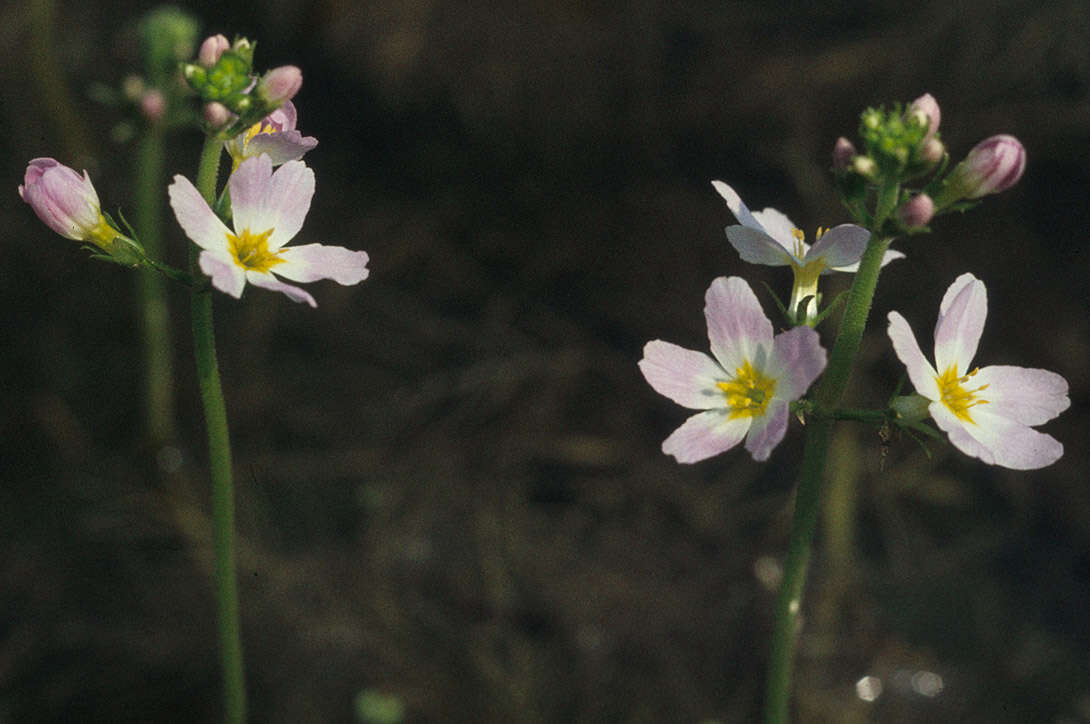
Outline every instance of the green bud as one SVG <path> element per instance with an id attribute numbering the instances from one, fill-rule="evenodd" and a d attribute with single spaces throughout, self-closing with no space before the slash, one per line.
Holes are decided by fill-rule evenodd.
<path id="1" fill-rule="evenodd" d="M 930 417 L 929 406 L 932 401 L 918 394 L 896 397 L 889 405 L 897 414 L 899 419 L 908 424 L 914 424 L 922 421 Z"/>
<path id="2" fill-rule="evenodd" d="M 197 40 L 198 24 L 194 17 L 177 8 L 165 6 L 154 10 L 145 15 L 139 26 L 142 51 L 146 73 L 153 85 L 160 86 L 167 77 L 174 73 L 179 62 L 192 57 Z"/>

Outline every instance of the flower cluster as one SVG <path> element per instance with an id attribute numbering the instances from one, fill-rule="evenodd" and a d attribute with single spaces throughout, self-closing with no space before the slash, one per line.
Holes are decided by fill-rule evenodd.
<path id="1" fill-rule="evenodd" d="M 833 148 L 833 167 L 844 202 L 856 222 L 818 230 L 813 245 L 785 214 L 772 208 L 751 212 L 733 188 L 720 180 L 712 182 L 738 223 L 726 228 L 727 239 L 744 262 L 792 268 L 794 280 L 788 305 L 780 305 L 791 328 L 776 335 L 749 286 L 740 277 L 717 278 L 707 291 L 705 313 L 712 356 L 658 340 L 647 343 L 638 367 L 656 392 L 698 411 L 662 443 L 664 452 L 685 463 L 700 461 L 742 443 L 756 460 L 764 460 L 785 435 L 791 403 L 801 399 L 826 366 L 826 354 L 815 328 L 830 311 L 822 308 L 818 280 L 830 272 L 858 272 L 863 255 L 874 246 L 868 262 L 874 280 L 880 266 L 906 255 L 887 248 L 894 236 L 921 232 L 937 213 L 966 208 L 982 197 L 1010 188 L 1025 171 L 1025 150 L 1013 136 L 999 135 L 982 141 L 944 177 L 946 150 L 939 135 L 941 112 L 937 101 L 927 93 L 904 108 L 866 110 L 861 119 L 862 154 L 847 138 L 839 138 Z M 1062 443 L 1032 428 L 1050 420 L 1069 406 L 1066 380 L 1053 372 L 1009 366 L 971 367 L 986 315 L 985 283 L 965 273 L 952 284 L 943 298 L 935 334 L 935 365 L 925 358 L 905 319 L 890 311 L 888 335 L 918 394 L 900 398 L 870 418 L 911 428 L 930 416 L 956 448 L 987 463 L 1017 469 L 1039 468 L 1055 462 L 1063 453 Z M 798 411 L 836 417 L 837 411 L 805 400 Z M 908 187 L 914 180 L 934 175 L 921 189 Z"/>

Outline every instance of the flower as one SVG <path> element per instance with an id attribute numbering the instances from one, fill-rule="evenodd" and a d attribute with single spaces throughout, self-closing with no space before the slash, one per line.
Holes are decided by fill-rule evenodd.
<path id="1" fill-rule="evenodd" d="M 1032 429 L 1056 416 L 1070 405 L 1067 381 L 1051 371 L 1010 366 L 971 367 L 987 314 L 986 288 L 983 282 L 966 272 L 954 281 L 944 295 L 935 332 L 935 367 L 924 357 L 906 320 L 897 312 L 890 312 L 888 333 L 898 357 L 905 364 L 909 377 L 918 393 L 932 402 L 927 406 L 931 416 L 958 449 L 987 463 L 1015 469 L 1035 469 L 1054 463 L 1064 453 L 1062 444 L 1050 436 Z"/>
<path id="2" fill-rule="evenodd" d="M 75 171 L 51 158 L 36 158 L 29 162 L 25 175 L 24 184 L 18 187 L 20 197 L 29 204 L 40 219 L 53 230 L 64 237 L 78 241 L 89 241 L 108 251 L 117 233 L 101 213 L 99 197 L 85 170 L 81 176 Z"/>
<path id="3" fill-rule="evenodd" d="M 237 169 L 242 160 L 264 154 L 268 154 L 274 166 L 290 161 L 301 159 L 304 154 L 315 147 L 319 141 L 313 137 L 305 137 L 296 129 L 297 113 L 295 106 L 291 101 L 286 101 L 282 106 L 242 133 L 225 143 L 225 147 L 233 161 L 233 168 Z"/>
<path id="4" fill-rule="evenodd" d="M 919 193 L 903 204 L 897 211 L 898 217 L 904 226 L 910 228 L 924 227 L 934 216 L 934 203 L 930 196 L 925 193 Z"/>
<path id="5" fill-rule="evenodd" d="M 213 68 L 217 63 L 224 52 L 230 49 L 231 45 L 227 38 L 221 34 L 217 34 L 206 38 L 200 47 L 198 55 L 198 64 L 207 69 Z"/>
<path id="6" fill-rule="evenodd" d="M 312 296 L 302 289 L 282 282 L 272 273 L 293 281 L 306 282 L 329 278 L 343 285 L 357 284 L 368 276 L 366 252 L 319 244 L 285 247 L 301 228 L 314 192 L 314 173 L 300 161 L 288 161 L 274 173 L 269 155 L 263 155 L 243 161 L 229 179 L 234 229 L 229 229 L 215 214 L 188 179 L 177 175 L 168 190 L 171 204 L 179 223 L 189 238 L 204 250 L 199 255 L 200 269 L 211 278 L 214 287 L 239 299 L 247 282 L 259 287 L 282 292 L 295 301 L 317 306 Z"/>
<path id="7" fill-rule="evenodd" d="M 274 68 L 267 72 L 258 82 L 254 92 L 257 97 L 266 103 L 266 107 L 274 108 L 292 99 L 300 90 L 302 83 L 302 73 L 298 67 L 289 65 Z"/>
<path id="8" fill-rule="evenodd" d="M 663 442 L 662 450 L 683 463 L 693 463 L 726 451 L 746 439 L 745 446 L 755 460 L 765 460 L 786 433 L 790 402 L 802 396 L 826 365 L 826 354 L 814 329 L 801 325 L 773 337 L 773 328 L 747 283 L 739 277 L 721 277 L 714 280 L 706 293 L 705 313 L 712 356 L 659 340 L 650 341 L 638 366 L 650 385 L 658 392 L 687 408 L 704 410 L 690 418 Z"/>
<path id="9" fill-rule="evenodd" d="M 935 204 L 941 208 L 963 199 L 975 199 L 1007 190 L 1017 183 L 1024 171 L 1026 162 L 1026 152 L 1020 141 L 1011 135 L 999 134 L 983 140 L 974 147 L 963 161 L 958 164 L 945 180 Z"/>
<path id="10" fill-rule="evenodd" d="M 909 108 L 910 113 L 914 114 L 922 125 L 926 125 L 927 130 L 923 140 L 930 140 L 937 132 L 940 124 L 941 116 L 940 108 L 934 97 L 930 93 L 926 93 L 913 101 Z"/>
<path id="11" fill-rule="evenodd" d="M 794 315 L 803 299 L 811 297 L 806 310 L 806 320 L 812 320 L 817 312 L 816 300 L 819 276 L 832 271 L 855 272 L 871 234 L 859 225 L 843 224 L 823 232 L 819 227 L 816 243 L 812 247 L 805 242 L 805 235 L 784 214 L 773 208 L 751 213 L 735 191 L 728 185 L 720 181 L 712 181 L 713 186 L 724 199 L 740 225 L 729 226 L 726 230 L 728 239 L 744 260 L 753 263 L 775 266 L 790 265 L 794 273 L 794 283 L 788 311 Z M 883 265 L 905 255 L 901 252 L 887 251 L 883 259 Z"/>

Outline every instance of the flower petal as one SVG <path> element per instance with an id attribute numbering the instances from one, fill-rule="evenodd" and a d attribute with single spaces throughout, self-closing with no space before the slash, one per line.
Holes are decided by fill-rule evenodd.
<path id="1" fill-rule="evenodd" d="M 725 200 L 730 210 L 741 225 L 747 227 L 755 229 L 762 232 L 766 232 L 760 224 L 753 216 L 749 210 L 732 187 L 721 181 L 712 181 L 712 185 L 716 190 Z"/>
<path id="2" fill-rule="evenodd" d="M 712 282 L 706 294 L 705 314 L 712 354 L 730 375 L 748 361 L 758 369 L 764 369 L 772 350 L 773 334 L 772 324 L 765 315 L 749 285 L 739 277 L 719 277 Z"/>
<path id="3" fill-rule="evenodd" d="M 782 247 L 790 252 L 794 249 L 796 240 L 794 234 L 797 228 L 785 214 L 773 208 L 766 208 L 761 211 L 753 213 L 753 216 L 767 234 L 779 243 Z M 804 249 L 809 248 L 804 243 Z"/>
<path id="4" fill-rule="evenodd" d="M 181 175 L 176 175 L 173 182 L 168 189 L 170 204 L 179 223 L 186 235 L 203 250 L 228 250 L 227 236 L 231 232 L 216 215 L 190 181 Z"/>
<path id="5" fill-rule="evenodd" d="M 967 428 L 967 424 L 962 421 L 941 401 L 931 402 L 928 408 L 932 418 L 941 430 L 946 432 L 951 443 L 965 454 L 979 459 L 987 464 L 996 464 L 995 456 L 990 448 L 971 434 Z"/>
<path id="6" fill-rule="evenodd" d="M 201 270 L 211 278 L 212 285 L 219 290 L 236 298 L 240 298 L 246 282 L 246 273 L 235 261 L 228 251 L 218 250 L 206 250 L 201 252 L 198 259 Z"/>
<path id="7" fill-rule="evenodd" d="M 723 452 L 737 445 L 744 438 L 751 423 L 751 418 L 741 417 L 731 420 L 725 411 L 713 410 L 699 413 L 690 417 L 663 442 L 662 448 L 664 453 L 674 456 L 681 463 L 695 463 Z"/>
<path id="8" fill-rule="evenodd" d="M 843 224 L 827 231 L 807 252 L 805 261 L 809 261 L 824 257 L 826 266 L 831 267 L 840 267 L 858 262 L 866 248 L 871 233 L 864 228 L 851 224 Z"/>
<path id="9" fill-rule="evenodd" d="M 742 260 L 751 263 L 774 266 L 779 266 L 791 264 L 794 256 L 786 251 L 777 241 L 767 234 L 757 229 L 739 225 L 732 225 L 726 229 L 727 238 L 731 244 L 738 252 Z"/>
<path id="10" fill-rule="evenodd" d="M 935 370 L 922 353 L 913 332 L 904 317 L 897 312 L 891 311 L 888 315 L 889 324 L 887 331 L 897 356 L 905 366 L 910 380 L 918 393 L 931 400 L 939 400 L 941 396 L 936 380 L 937 374 Z"/>
<path id="11" fill-rule="evenodd" d="M 798 326 L 775 336 L 772 345 L 772 352 L 765 373 L 777 380 L 773 398 L 779 400 L 792 401 L 802 396 L 825 368 L 827 359 L 825 348 L 821 347 L 819 334 L 812 328 L 805 326 Z"/>
<path id="12" fill-rule="evenodd" d="M 892 261 L 906 257 L 905 254 L 899 251 L 890 250 L 885 252 L 880 266 L 884 267 Z M 859 263 L 854 263 L 842 266 L 836 266 L 826 270 L 828 271 L 845 272 L 849 272 L 853 273 L 858 271 Z"/>
<path id="13" fill-rule="evenodd" d="M 948 435 L 952 443 L 965 454 L 976 457 L 989 464 L 994 464 L 1013 469 L 1024 470 L 1044 467 L 1058 460 L 1063 455 L 1063 445 L 1050 436 L 1032 429 L 1013 420 L 990 413 L 985 406 L 973 407 L 973 423 L 964 422 L 959 419 L 942 404 L 937 402 L 928 407 L 934 420 Z"/>
<path id="14" fill-rule="evenodd" d="M 726 408 L 724 393 L 716 387 L 716 381 L 729 378 L 723 369 L 707 355 L 701 352 L 689 350 L 665 341 L 655 340 L 644 345 L 644 358 L 639 361 L 639 368 L 653 389 L 680 405 L 693 409 Z"/>
<path id="15" fill-rule="evenodd" d="M 1030 426 L 1042 424 L 1055 417 L 1070 406 L 1067 381 L 1060 375 L 1047 370 L 1012 366 L 988 366 L 980 369 L 967 386 L 975 388 L 984 385 L 988 386 L 978 396 L 988 401 L 987 412 Z"/>
<path id="16" fill-rule="evenodd" d="M 745 447 L 756 461 L 767 460 L 772 450 L 783 438 L 787 430 L 789 415 L 789 405 L 786 401 L 779 399 L 774 399 L 769 402 L 764 415 L 760 417 L 753 418 L 746 440 Z"/>
<path id="17" fill-rule="evenodd" d="M 255 286 L 283 293 L 295 302 L 305 302 L 313 308 L 317 307 L 316 302 L 312 296 L 301 288 L 283 283 L 270 274 L 251 270 L 246 272 L 246 279 Z"/>
<path id="18" fill-rule="evenodd" d="M 240 232 L 247 229 L 256 234 L 264 232 L 272 226 L 267 216 L 264 200 L 272 173 L 272 162 L 266 155 L 244 159 L 230 176 L 228 183 L 230 190 L 232 221 L 235 231 Z"/>
<path id="19" fill-rule="evenodd" d="M 953 283 L 944 296 L 935 330 L 935 360 L 937 370 L 945 371 L 952 365 L 957 365 L 958 374 L 966 374 L 969 370 L 981 336 L 987 312 L 986 286 L 970 274 L 963 274 Z"/>
<path id="20" fill-rule="evenodd" d="M 300 161 L 289 161 L 272 173 L 272 160 L 264 154 L 243 161 L 230 178 L 231 195 L 235 229 L 240 232 L 246 228 L 257 234 L 273 228 L 268 241 L 269 251 L 275 251 L 292 239 L 301 227 L 309 208 L 315 185 L 313 171 Z"/>
<path id="21" fill-rule="evenodd" d="M 355 251 L 339 246 L 329 246 L 318 244 L 308 244 L 280 249 L 278 257 L 284 261 L 275 267 L 275 274 L 290 280 L 304 283 L 324 279 L 331 279 L 343 285 L 355 285 L 368 277 L 369 271 L 366 266 L 369 258 L 365 251 Z"/>
<path id="22" fill-rule="evenodd" d="M 289 161 L 301 159 L 304 154 L 315 147 L 319 141 L 313 137 L 303 137 L 299 131 L 292 130 L 268 134 L 260 134 L 251 139 L 246 146 L 245 153 L 247 157 L 251 157 L 265 154 L 269 156 L 274 167 Z"/>

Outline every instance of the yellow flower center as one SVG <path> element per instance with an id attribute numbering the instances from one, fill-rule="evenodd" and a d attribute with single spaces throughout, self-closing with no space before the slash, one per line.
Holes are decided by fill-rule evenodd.
<path id="1" fill-rule="evenodd" d="M 275 265 L 282 263 L 285 259 L 279 258 L 277 251 L 270 251 L 268 247 L 268 239 L 272 232 L 272 228 L 258 234 L 253 234 L 247 227 L 238 236 L 228 233 L 227 237 L 231 254 L 239 266 L 247 270 L 266 272 Z"/>
<path id="2" fill-rule="evenodd" d="M 273 135 L 279 132 L 275 127 L 263 120 L 254 124 L 241 134 L 238 138 L 237 146 L 230 143 L 227 144 L 228 150 L 232 158 L 232 172 L 236 171 L 241 161 L 246 158 L 246 148 L 249 142 L 255 137 L 262 134 Z"/>
<path id="3" fill-rule="evenodd" d="M 723 393 L 731 411 L 728 420 L 743 417 L 758 417 L 763 415 L 776 387 L 776 379 L 765 376 L 761 371 L 755 369 L 747 359 L 742 366 L 736 369 L 736 375 L 731 381 L 720 381 L 715 384 Z"/>
<path id="4" fill-rule="evenodd" d="M 969 408 L 982 404 L 987 404 L 988 400 L 979 397 L 979 393 L 986 389 L 989 385 L 985 384 L 973 389 L 967 389 L 962 385 L 969 381 L 980 369 L 975 368 L 965 376 L 959 376 L 957 372 L 957 365 L 951 365 L 941 374 L 935 378 L 938 385 L 943 404 L 961 420 L 975 424 L 969 413 Z"/>

